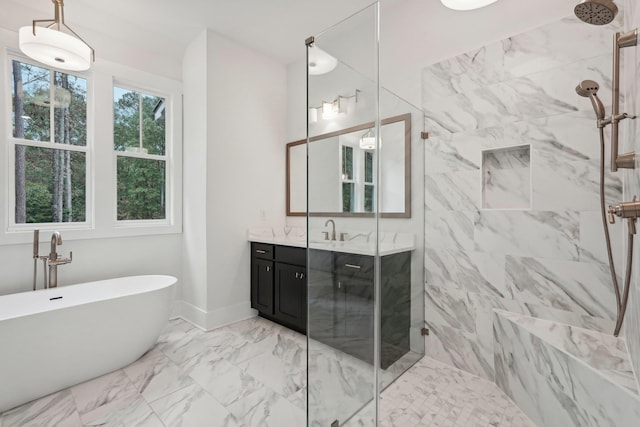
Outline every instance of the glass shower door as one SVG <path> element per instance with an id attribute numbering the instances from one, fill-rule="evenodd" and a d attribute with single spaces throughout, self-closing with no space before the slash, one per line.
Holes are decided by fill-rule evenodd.
<path id="1" fill-rule="evenodd" d="M 308 119 L 307 160 L 308 216 L 308 425 L 321 427 L 350 426 L 376 426 L 388 410 L 380 405 L 379 394 L 424 355 L 424 276 L 424 152 L 421 138 L 424 122 L 422 111 L 379 85 L 379 7 L 377 3 L 307 41 L 308 67 L 307 81 Z"/>
<path id="2" fill-rule="evenodd" d="M 322 427 L 344 426 L 364 408 L 375 407 L 379 325 L 377 315 L 379 260 L 377 256 L 377 160 L 373 150 L 363 148 L 362 140 L 376 147 L 378 130 L 378 5 L 375 4 L 307 41 L 308 69 L 308 104 L 309 114 L 307 147 L 308 223 L 308 425 Z M 367 425 L 376 425 L 374 418 Z"/>

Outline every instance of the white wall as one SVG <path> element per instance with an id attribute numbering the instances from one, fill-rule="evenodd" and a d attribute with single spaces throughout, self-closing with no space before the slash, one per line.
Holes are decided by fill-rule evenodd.
<path id="1" fill-rule="evenodd" d="M 284 186 L 285 176 L 286 68 L 264 55 L 242 46 L 213 32 L 208 32 L 208 81 L 209 109 L 208 113 L 209 133 L 207 204 L 208 218 L 207 230 L 209 282 L 208 307 L 214 314 L 214 324 L 229 322 L 242 313 L 246 313 L 250 305 L 250 251 L 246 236 L 247 228 L 263 220 L 282 221 L 285 210 Z"/>
<path id="2" fill-rule="evenodd" d="M 203 322 L 202 317 L 207 310 L 207 251 L 206 236 L 207 224 L 206 217 L 207 147 L 207 113 L 208 103 L 207 90 L 208 86 L 207 75 L 207 34 L 204 32 L 188 46 L 183 59 L 184 93 L 184 170 L 183 175 L 184 189 L 183 212 L 184 218 L 182 263 L 183 273 L 182 300 L 188 305 L 181 311 L 188 310 L 184 315 L 197 323 Z"/>
<path id="3" fill-rule="evenodd" d="M 207 329 L 253 316 L 255 312 L 250 309 L 250 248 L 245 236 L 248 228 L 263 221 L 283 222 L 285 207 L 284 191 L 285 173 L 286 68 L 275 61 L 210 31 L 205 31 L 190 45 L 184 58 L 185 98 L 185 249 L 183 261 L 184 274 L 189 283 L 185 285 L 185 305 L 181 314 Z"/>

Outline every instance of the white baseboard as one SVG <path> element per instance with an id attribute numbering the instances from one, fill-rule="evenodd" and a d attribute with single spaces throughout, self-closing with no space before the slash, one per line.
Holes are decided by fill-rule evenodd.
<path id="1" fill-rule="evenodd" d="M 199 328 L 206 331 L 212 330 L 229 324 L 248 319 L 256 316 L 257 312 L 250 307 L 250 302 L 248 301 L 235 305 L 214 310 L 208 312 L 185 301 L 181 300 L 175 300 L 171 316 L 173 318 L 181 318 L 193 324 Z"/>

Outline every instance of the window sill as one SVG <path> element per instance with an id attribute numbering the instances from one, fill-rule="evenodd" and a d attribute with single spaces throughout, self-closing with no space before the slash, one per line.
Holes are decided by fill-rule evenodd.
<path id="1" fill-rule="evenodd" d="M 127 224 L 117 224 L 110 228 L 94 228 L 85 223 L 79 224 L 27 224 L 23 226 L 14 226 L 0 235 L 0 246 L 32 243 L 33 239 L 33 229 L 40 229 L 41 239 L 49 233 L 56 231 L 62 232 L 65 241 L 84 240 L 112 238 L 137 237 L 160 235 L 182 234 L 182 225 L 173 225 L 163 221 L 161 223 L 155 222 L 152 224 L 133 221 L 127 221 Z"/>

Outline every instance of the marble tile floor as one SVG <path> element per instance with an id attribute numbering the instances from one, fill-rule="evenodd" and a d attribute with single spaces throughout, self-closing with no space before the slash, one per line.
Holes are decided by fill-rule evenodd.
<path id="1" fill-rule="evenodd" d="M 254 318 L 205 333 L 187 322 L 177 319 L 170 321 L 155 347 L 134 363 L 122 369 L 15 408 L 0 415 L 0 427 L 154 426 L 213 427 L 257 426 L 300 427 L 306 426 L 306 337 L 261 318 Z M 434 426 L 535 427 L 493 383 L 427 358 L 423 358 L 382 393 L 381 400 L 381 426 L 390 427 Z M 351 427 L 373 425 L 366 412 L 373 407 L 368 405 L 346 425 Z"/>

